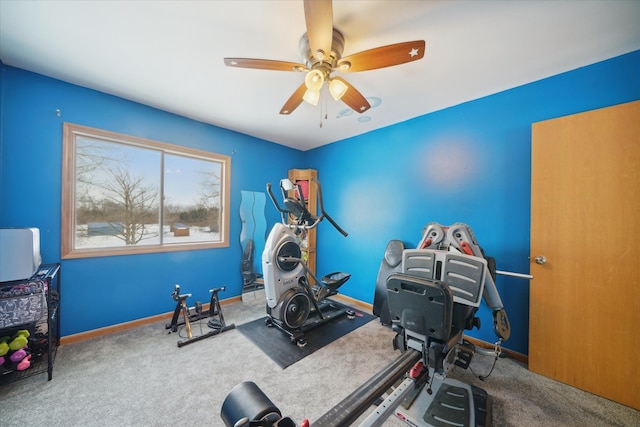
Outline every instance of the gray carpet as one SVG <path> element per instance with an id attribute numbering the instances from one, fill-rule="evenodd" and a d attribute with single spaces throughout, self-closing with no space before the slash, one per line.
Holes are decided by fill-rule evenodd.
<path id="1" fill-rule="evenodd" d="M 305 417 L 314 421 L 398 355 L 391 347 L 392 332 L 374 320 L 283 370 L 236 329 L 178 349 L 178 334 L 167 334 L 163 322 L 63 346 L 59 349 L 52 381 L 46 382 L 46 375 L 37 376 L 22 382 L 0 387 L 0 426 L 141 426 L 198 425 L 221 426 L 219 411 L 225 396 L 238 383 L 247 380 L 255 381 L 283 413 L 300 423 Z M 492 375 L 482 383 L 468 371 L 456 371 L 456 377 L 483 387 L 494 400 L 494 426 L 640 426 L 640 412 L 529 372 L 524 366 L 510 359 L 500 359 Z M 222 306 L 226 322 L 239 325 L 264 316 L 264 295 L 248 294 L 243 302 Z M 477 355 L 471 365 L 477 374 L 487 374 L 493 359 Z M 388 419 L 386 426 L 404 426 L 398 419 Z"/>

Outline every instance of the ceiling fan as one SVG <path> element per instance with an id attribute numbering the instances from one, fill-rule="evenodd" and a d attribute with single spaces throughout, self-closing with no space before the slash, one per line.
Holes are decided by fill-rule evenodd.
<path id="1" fill-rule="evenodd" d="M 304 64 L 277 60 L 241 58 L 223 58 L 226 66 L 281 71 L 306 72 L 305 81 L 298 87 L 280 110 L 280 114 L 289 115 L 304 101 L 317 106 L 320 96 L 320 92 L 326 82 L 332 96 L 336 100 L 341 100 L 356 112 L 361 113 L 368 110 L 371 106 L 364 96 L 343 78 L 331 75 L 334 71 L 345 72 L 356 72 L 376 69 L 398 65 L 423 59 L 426 41 L 418 40 L 388 45 L 379 47 L 342 57 L 345 42 L 343 34 L 333 27 L 332 0 L 303 0 L 307 32 L 301 37 L 300 48 Z"/>

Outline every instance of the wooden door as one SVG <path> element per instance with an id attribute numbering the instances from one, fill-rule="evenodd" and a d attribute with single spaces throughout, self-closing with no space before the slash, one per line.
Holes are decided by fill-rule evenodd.
<path id="1" fill-rule="evenodd" d="M 529 367 L 532 371 L 634 408 L 640 408 L 640 101 L 536 123 L 532 127 L 531 257 L 530 318 Z M 547 263 L 537 264 L 534 259 L 540 256 L 545 257 Z"/>

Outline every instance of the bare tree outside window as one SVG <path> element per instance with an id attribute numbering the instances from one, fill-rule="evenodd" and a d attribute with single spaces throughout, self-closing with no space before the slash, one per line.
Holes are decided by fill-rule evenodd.
<path id="1" fill-rule="evenodd" d="M 65 123 L 64 129 L 62 258 L 115 255 L 129 253 L 155 252 L 228 246 L 228 210 L 230 159 L 225 156 Z"/>
<path id="2" fill-rule="evenodd" d="M 110 171 L 111 180 L 104 184 L 104 192 L 106 199 L 111 201 L 116 207 L 114 221 L 120 220 L 123 225 L 121 233 L 114 233 L 115 237 L 124 241 L 126 245 L 135 245 L 145 238 L 151 238 L 158 235 L 158 231 L 148 232 L 147 224 L 157 224 L 158 199 L 159 195 L 157 189 L 152 186 L 144 187 L 144 177 L 134 177 L 128 169 L 119 168 Z"/>

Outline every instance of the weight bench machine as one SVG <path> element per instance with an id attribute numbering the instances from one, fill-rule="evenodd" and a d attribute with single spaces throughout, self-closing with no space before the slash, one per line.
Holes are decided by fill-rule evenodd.
<path id="1" fill-rule="evenodd" d="M 447 373 L 456 366 L 467 369 L 474 354 L 475 347 L 464 340 L 464 330 L 481 326 L 475 315 L 482 297 L 493 311 L 494 329 L 498 337 L 493 354 L 498 359 L 501 343 L 509 338 L 510 326 L 487 262 L 470 228 L 466 224 L 457 223 L 447 228 L 432 222 L 427 225 L 418 249 L 403 251 L 402 272 L 390 275 L 387 281 L 388 302 L 392 324 L 395 331 L 394 348 L 402 350 L 400 356 L 313 423 L 313 427 L 336 427 L 349 426 L 382 397 L 383 401 L 360 426 L 381 426 L 390 415 L 394 415 L 413 426 L 490 426 L 492 421 L 491 402 L 484 390 L 447 377 Z M 266 426 L 297 426 L 289 417 L 282 417 L 280 412 L 253 382 L 240 383 L 229 394 L 222 405 L 221 416 L 227 427 Z M 310 425 L 306 419 L 300 426 Z"/>
<path id="2" fill-rule="evenodd" d="M 171 323 L 165 325 L 165 329 L 170 329 L 169 333 L 173 333 L 177 332 L 179 326 L 185 326 L 187 334 L 187 339 L 178 341 L 177 346 L 180 347 L 190 344 L 235 328 L 235 324 L 226 325 L 222 312 L 219 300 L 218 293 L 226 290 L 226 286 L 215 288 L 210 290 L 211 296 L 209 310 L 204 311 L 201 302 L 197 301 L 194 307 L 189 308 L 186 303 L 187 298 L 191 297 L 191 294 L 180 294 L 180 285 L 176 284 L 171 297 L 176 301 L 176 306 L 172 318 Z M 211 331 L 198 336 L 193 336 L 191 323 L 199 321 L 210 318 L 207 324 Z M 179 319 L 182 314 L 182 320 Z"/>

